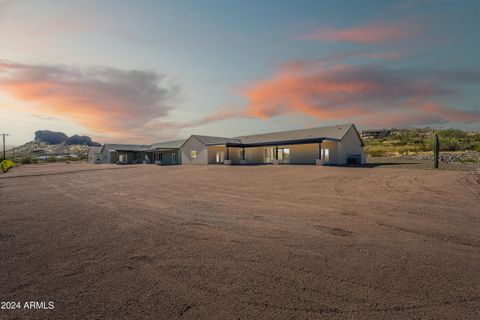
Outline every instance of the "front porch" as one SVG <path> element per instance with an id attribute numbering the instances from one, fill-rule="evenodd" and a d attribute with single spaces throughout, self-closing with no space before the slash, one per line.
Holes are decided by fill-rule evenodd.
<path id="1" fill-rule="evenodd" d="M 146 164 L 169 165 L 173 165 L 180 164 L 180 160 L 178 157 L 178 150 L 172 149 L 161 149 L 157 150 L 143 150 L 139 151 L 123 150 L 117 150 L 118 155 L 116 163 L 121 164 Z"/>
<path id="2" fill-rule="evenodd" d="M 224 145 L 208 146 L 208 164 L 215 164 L 238 165 L 271 164 L 275 165 L 284 164 L 310 164 L 315 165 L 332 164 L 336 164 L 338 146 L 336 141 L 328 141 L 323 139 L 320 141 L 291 141 L 279 143 L 248 144 L 228 143 Z"/>

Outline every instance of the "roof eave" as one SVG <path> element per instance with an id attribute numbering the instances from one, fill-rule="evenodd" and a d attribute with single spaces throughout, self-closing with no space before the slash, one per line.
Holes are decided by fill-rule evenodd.
<path id="1" fill-rule="evenodd" d="M 285 145 L 306 144 L 319 143 L 323 142 L 325 140 L 333 140 L 335 139 L 326 138 L 322 137 L 320 138 L 297 139 L 291 140 L 273 141 L 269 141 L 254 143 L 227 143 L 226 146 L 229 147 L 246 147 L 244 148 L 253 147 L 270 146 Z"/>

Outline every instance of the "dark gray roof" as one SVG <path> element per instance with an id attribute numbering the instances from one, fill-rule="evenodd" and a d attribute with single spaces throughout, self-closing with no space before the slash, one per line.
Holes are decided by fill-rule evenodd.
<path id="1" fill-rule="evenodd" d="M 151 145 L 150 148 L 150 149 L 154 150 L 161 149 L 178 149 L 183 145 L 186 140 L 187 139 L 183 139 L 179 140 L 169 141 L 157 143 Z"/>
<path id="2" fill-rule="evenodd" d="M 196 138 L 201 142 L 206 145 L 220 145 L 228 143 L 228 142 L 237 143 L 241 142 L 241 141 L 235 138 L 217 137 L 211 136 L 193 135 L 191 136 Z"/>
<path id="3" fill-rule="evenodd" d="M 283 141 L 309 139 L 321 138 L 335 140 L 341 140 L 348 131 L 354 124 L 345 124 L 343 125 L 331 126 L 287 131 L 259 134 L 236 137 L 238 139 L 244 144 L 248 144 L 263 143 L 275 141 Z"/>
<path id="4" fill-rule="evenodd" d="M 146 145 L 142 145 L 126 144 L 104 144 L 103 148 L 107 148 L 110 151 L 122 150 L 123 151 L 140 151 L 146 149 L 150 146 Z"/>

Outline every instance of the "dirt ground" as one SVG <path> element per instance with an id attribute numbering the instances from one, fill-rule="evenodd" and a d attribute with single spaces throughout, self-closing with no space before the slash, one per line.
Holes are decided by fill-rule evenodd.
<path id="1" fill-rule="evenodd" d="M 474 171 L 418 170 L 391 165 L 362 168 L 303 166 L 186 166 L 51 164 L 22 166 L 0 176 L 0 301 L 54 301 L 54 310 L 0 310 L 0 319 L 480 319 L 480 174 Z"/>

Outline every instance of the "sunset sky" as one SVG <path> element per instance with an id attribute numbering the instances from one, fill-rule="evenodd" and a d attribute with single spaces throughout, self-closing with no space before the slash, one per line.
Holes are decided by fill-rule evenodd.
<path id="1" fill-rule="evenodd" d="M 352 122 L 363 128 L 432 126 L 480 130 L 480 0 L 332 1 L 218 1 L 23 0 L 0 0 L 0 131 L 10 133 L 9 144 L 16 145 L 32 140 L 35 130 L 44 129 L 89 135 L 99 142 L 150 143 L 198 134 L 230 136 Z"/>

